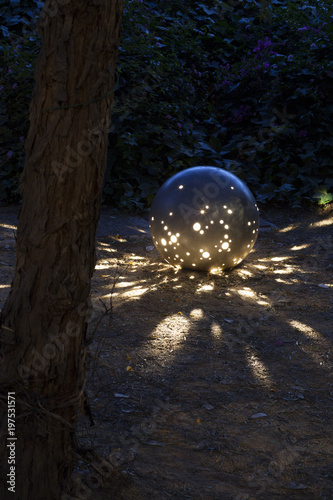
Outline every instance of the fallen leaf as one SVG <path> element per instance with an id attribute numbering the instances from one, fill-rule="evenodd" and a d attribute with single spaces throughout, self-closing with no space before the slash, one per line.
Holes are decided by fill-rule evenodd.
<path id="1" fill-rule="evenodd" d="M 148 441 L 144 443 L 144 444 L 152 446 L 163 446 L 161 447 L 165 446 L 165 443 L 157 442 L 159 441 L 151 440 L 153 441 Z"/>
<path id="2" fill-rule="evenodd" d="M 203 440 L 205 441 L 202 441 L 197 445 L 193 448 L 197 450 L 203 450 L 201 449 L 207 448 L 208 444 L 207 440 Z"/>
<path id="3" fill-rule="evenodd" d="M 299 483 L 301 484 L 291 483 L 288 486 L 289 489 L 299 490 L 304 489 L 308 488 L 307 487 L 306 485 Z"/>
<path id="4" fill-rule="evenodd" d="M 304 387 L 300 386 L 296 385 L 298 386 L 293 385 L 289 387 L 291 388 L 289 389 L 292 389 L 297 391 L 304 392 L 306 389 Z"/>
<path id="5" fill-rule="evenodd" d="M 267 414 L 263 413 L 258 413 L 253 415 L 252 414 L 251 419 L 256 419 L 264 417 L 267 417 Z"/>
<path id="6" fill-rule="evenodd" d="M 214 409 L 214 406 L 210 405 L 212 404 L 206 403 L 202 406 L 208 410 L 210 410 Z"/>

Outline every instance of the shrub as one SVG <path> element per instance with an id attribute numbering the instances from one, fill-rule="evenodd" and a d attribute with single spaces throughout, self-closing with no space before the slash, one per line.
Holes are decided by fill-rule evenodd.
<path id="1" fill-rule="evenodd" d="M 332 115 L 333 111 L 332 94 L 333 75 L 332 58 L 333 8 L 320 1 L 263 2 L 249 1 L 214 1 L 210 3 L 165 1 L 147 2 L 128 0 L 125 4 L 123 37 L 119 52 L 113 121 L 109 137 L 110 145 L 104 191 L 104 202 L 128 209 L 143 209 L 149 206 L 158 187 L 172 174 L 187 167 L 203 164 L 223 167 L 241 177 L 249 186 L 259 202 L 287 202 L 295 207 L 305 202 L 332 202 L 332 164 L 333 158 Z M 18 42 L 8 37 L 2 45 L 5 58 L 3 69 L 13 68 L 15 79 L 9 78 L 4 91 L 6 106 L 16 107 L 12 114 L 22 119 L 5 124 L 7 128 L 0 191 L 3 197 L 16 190 L 17 174 L 22 165 L 22 146 L 17 138 L 24 136 L 22 115 L 27 116 L 14 84 L 23 89 L 22 99 L 27 105 L 31 84 L 32 62 L 23 60 L 38 50 L 38 41 L 33 33 L 19 40 L 21 48 L 16 57 L 11 49 Z M 25 74 L 23 68 L 29 69 L 30 74 Z"/>

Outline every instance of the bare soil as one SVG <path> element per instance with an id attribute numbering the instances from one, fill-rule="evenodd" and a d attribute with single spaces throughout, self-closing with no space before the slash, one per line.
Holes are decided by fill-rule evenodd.
<path id="1" fill-rule="evenodd" d="M 102 211 L 97 244 L 98 262 L 92 284 L 93 315 L 90 329 L 93 336 L 89 352 L 88 398 L 94 426 L 85 415 L 80 423 L 77 443 L 80 459 L 73 481 L 72 498 L 142 500 L 191 499 L 214 500 L 333 499 L 333 348 L 332 313 L 333 269 L 332 206 L 324 210 L 261 209 L 263 220 L 255 247 L 242 264 L 226 273 L 214 274 L 175 269 L 164 262 L 152 245 L 146 216 L 129 216 L 107 208 Z M 0 306 L 4 303 L 14 271 L 15 259 L 14 231 L 18 207 L 1 207 L 0 212 Z"/>

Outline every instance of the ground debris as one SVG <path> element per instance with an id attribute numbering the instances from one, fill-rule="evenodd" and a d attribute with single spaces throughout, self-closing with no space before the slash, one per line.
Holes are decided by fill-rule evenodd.
<path id="1" fill-rule="evenodd" d="M 104 211 L 97 238 L 97 254 L 103 264 L 103 276 L 97 269 L 92 284 L 94 309 L 91 328 L 96 324 L 104 310 L 99 299 L 108 301 L 112 294 L 112 318 L 104 317 L 89 348 L 94 354 L 94 366 L 90 368 L 87 390 L 95 425 L 92 429 L 83 417 L 78 428 L 78 439 L 83 448 L 94 449 L 112 468 L 111 480 L 103 476 L 100 463 L 91 468 L 90 491 L 84 481 L 86 500 L 145 500 L 149 498 L 163 500 L 190 498 L 195 500 L 240 499 L 309 500 L 332 497 L 332 471 L 333 445 L 329 437 L 332 432 L 333 387 L 330 381 L 333 363 L 333 341 L 329 270 L 331 254 L 325 246 L 331 233 L 333 220 L 330 213 L 273 208 L 263 210 L 263 218 L 273 224 L 266 232 L 261 226 L 255 247 L 242 264 L 232 270 L 215 274 L 178 270 L 164 263 L 155 251 L 146 251 L 152 245 L 145 216 L 129 218 Z M 15 263 L 14 250 L 0 246 L 0 262 L 11 264 L 0 267 L 0 305 L 9 291 Z M 2 221 L 6 223 L 6 212 L 2 209 Z"/>

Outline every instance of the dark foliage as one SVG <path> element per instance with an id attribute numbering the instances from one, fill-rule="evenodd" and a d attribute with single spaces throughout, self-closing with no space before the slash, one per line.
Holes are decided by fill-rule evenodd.
<path id="1" fill-rule="evenodd" d="M 180 2 L 127 0 L 125 6 L 123 38 L 119 54 L 113 120 L 109 138 L 110 148 L 103 200 L 126 209 L 142 209 L 149 206 L 158 187 L 173 173 L 193 165 L 214 165 L 230 170 L 246 182 L 260 202 L 287 202 L 292 206 L 314 201 L 324 204 L 333 200 L 333 169 L 333 65 L 332 60 L 333 8 L 329 2 L 295 0 L 290 2 L 274 0 L 268 2 L 244 1 Z M 17 181 L 23 164 L 23 138 L 26 132 L 28 107 L 32 85 L 34 59 L 40 45 L 33 24 L 37 2 L 17 2 L 6 2 L 1 21 L 1 85 L 2 101 L 0 109 L 1 154 L 0 199 L 10 201 L 18 197 Z"/>

